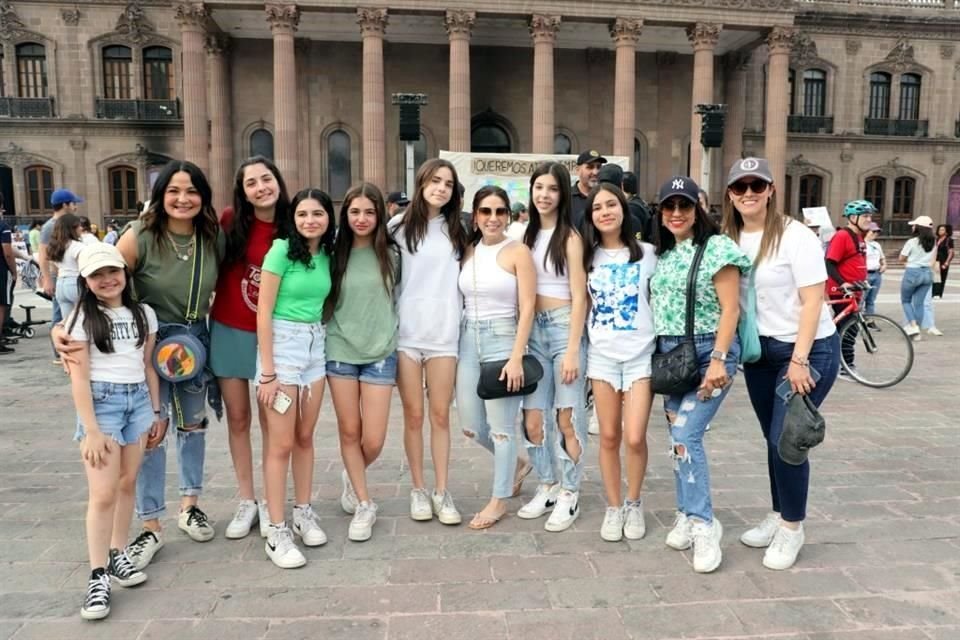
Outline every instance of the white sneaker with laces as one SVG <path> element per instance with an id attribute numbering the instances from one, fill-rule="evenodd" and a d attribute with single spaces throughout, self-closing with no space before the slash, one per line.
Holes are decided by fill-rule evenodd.
<path id="1" fill-rule="evenodd" d="M 373 525 L 376 521 L 378 508 L 375 503 L 368 501 L 363 501 L 358 504 L 348 529 L 348 539 L 359 542 L 365 541 L 371 538 Z"/>
<path id="2" fill-rule="evenodd" d="M 162 532 L 143 529 L 139 535 L 126 547 L 124 551 L 126 555 L 136 569 L 141 571 L 149 565 L 155 555 L 164 545 Z"/>
<path id="3" fill-rule="evenodd" d="M 675 519 L 673 527 L 666 537 L 666 545 L 677 550 L 687 550 L 691 545 L 691 530 L 692 523 L 684 513 L 678 511 L 675 515 Z"/>
<path id="4" fill-rule="evenodd" d="M 600 427 L 596 411 L 596 409 L 591 413 L 588 428 L 588 435 L 600 435 Z"/>
<path id="5" fill-rule="evenodd" d="M 779 526 L 781 521 L 780 514 L 776 512 L 769 512 L 765 517 L 763 521 L 756 526 L 748 530 L 741 535 L 740 540 L 744 545 L 755 548 L 764 548 L 770 545 Z"/>
<path id="6" fill-rule="evenodd" d="M 196 505 L 191 505 L 187 509 L 180 512 L 178 518 L 178 528 L 183 531 L 193 540 L 197 542 L 205 542 L 211 540 L 215 535 L 215 530 L 205 513 Z"/>
<path id="7" fill-rule="evenodd" d="M 936 336 L 944 336 L 943 332 L 938 329 L 936 326 L 928 328 L 927 332 L 929 335 Z"/>
<path id="8" fill-rule="evenodd" d="M 555 484 L 551 485 L 547 484 L 539 484 L 534 497 L 520 508 L 517 514 L 521 519 L 535 519 L 542 516 L 550 509 L 555 506 L 557 498 L 560 492 L 560 484 Z"/>
<path id="9" fill-rule="evenodd" d="M 633 503 L 629 502 L 624 506 L 624 525 L 623 532 L 625 537 L 630 540 L 639 540 L 643 538 L 646 532 L 645 521 L 642 502 Z"/>
<path id="10" fill-rule="evenodd" d="M 698 573 L 709 573 L 714 571 L 721 565 L 722 553 L 720 545 L 723 529 L 718 519 L 714 517 L 710 524 L 695 520 L 691 528 L 691 535 L 694 552 L 694 559 L 693 563 L 694 571 Z"/>
<path id="11" fill-rule="evenodd" d="M 908 336 L 912 336 L 919 335 L 920 329 L 918 325 L 914 323 L 911 323 L 903 327 L 904 331 Z"/>
<path id="12" fill-rule="evenodd" d="M 292 531 L 283 522 L 279 525 L 270 525 L 270 531 L 265 546 L 266 554 L 277 567 L 287 569 L 302 567 L 306 564 L 306 559 L 294 542 Z"/>
<path id="13" fill-rule="evenodd" d="M 327 542 L 327 537 L 320 525 L 320 519 L 310 504 L 303 507 L 295 506 L 293 512 L 293 533 L 299 535 L 306 546 L 311 547 L 321 546 Z"/>
<path id="14" fill-rule="evenodd" d="M 426 489 L 420 489 L 414 488 L 410 494 L 410 517 L 416 521 L 427 521 L 433 519 L 433 512 L 430 497 Z"/>
<path id="15" fill-rule="evenodd" d="M 239 504 L 233 517 L 225 531 L 225 537 L 229 539 L 240 539 L 245 537 L 249 534 L 253 524 L 259 520 L 259 512 L 257 507 L 257 503 L 253 500 L 242 500 Z"/>
<path id="16" fill-rule="evenodd" d="M 798 555 L 805 541 L 805 537 L 802 522 L 797 530 L 793 530 L 782 525 L 778 526 L 772 542 L 764 554 L 763 565 L 767 568 L 773 570 L 785 570 L 791 568 L 795 563 Z"/>
<path id="17" fill-rule="evenodd" d="M 268 538 L 270 521 L 269 514 L 266 501 L 264 500 L 258 503 L 258 510 L 259 528 L 261 537 L 265 539 Z"/>
<path id="18" fill-rule="evenodd" d="M 623 508 L 615 507 L 607 507 L 601 528 L 600 535 L 603 540 L 611 542 L 616 542 L 621 540 L 623 536 L 624 518 L 624 513 Z"/>
<path id="19" fill-rule="evenodd" d="M 442 524 L 449 525 L 457 525 L 461 523 L 462 519 L 461 515 L 457 509 L 449 492 L 445 490 L 441 495 L 434 491 L 431 495 L 432 510 Z"/>
<path id="20" fill-rule="evenodd" d="M 354 514 L 359 503 L 359 501 L 353 487 L 346 469 L 342 469 L 341 478 L 343 487 L 340 499 L 340 504 L 343 511 L 349 514 Z"/>
<path id="21" fill-rule="evenodd" d="M 567 490 L 561 490 L 557 498 L 556 504 L 550 516 L 547 520 L 544 527 L 546 531 L 555 532 L 561 532 L 569 528 L 576 521 L 580 514 L 579 503 L 579 492 L 574 492 Z"/>

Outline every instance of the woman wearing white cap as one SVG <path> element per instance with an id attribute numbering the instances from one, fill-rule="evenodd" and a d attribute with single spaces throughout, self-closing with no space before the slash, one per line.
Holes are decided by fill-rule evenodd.
<path id="1" fill-rule="evenodd" d="M 916 340 L 920 340 L 920 324 L 924 319 L 924 300 L 932 288 L 933 278 L 931 267 L 934 260 L 935 248 L 935 239 L 933 233 L 933 220 L 928 216 L 920 216 L 909 223 L 913 230 L 913 237 L 906 242 L 900 253 L 901 263 L 906 265 L 901 284 L 901 301 L 906 321 L 905 332 Z"/>

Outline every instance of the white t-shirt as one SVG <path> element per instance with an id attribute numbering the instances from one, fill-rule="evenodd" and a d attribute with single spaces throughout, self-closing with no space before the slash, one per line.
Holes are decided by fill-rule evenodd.
<path id="1" fill-rule="evenodd" d="M 92 244 L 96 244 L 100 242 L 99 238 L 95 235 L 91 233 L 85 232 L 81 234 L 80 241 L 85 245 Z"/>
<path id="2" fill-rule="evenodd" d="M 777 252 L 756 265 L 755 288 L 757 307 L 757 323 L 760 335 L 791 343 L 796 342 L 802 304 L 797 290 L 802 287 L 825 283 L 827 279 L 826 267 L 819 240 L 813 232 L 799 222 L 790 221 L 784 231 Z M 759 252 L 763 231 L 753 232 L 741 232 L 739 246 L 751 260 L 755 260 Z M 828 337 L 836 331 L 829 308 L 824 302 L 820 314 L 815 339 Z M 741 280 L 741 313 L 744 312 L 749 280 L 749 275 L 742 275 Z"/>
<path id="3" fill-rule="evenodd" d="M 926 267 L 930 267 L 933 261 L 936 250 L 936 245 L 929 251 L 925 251 L 920 243 L 920 238 L 911 238 L 905 244 L 899 255 L 907 258 L 906 268 Z"/>
<path id="4" fill-rule="evenodd" d="M 881 262 L 883 255 L 883 251 L 881 245 L 875 241 L 868 241 L 866 244 L 866 267 L 868 272 L 877 271 L 881 268 Z"/>
<path id="5" fill-rule="evenodd" d="M 75 340 L 89 342 L 90 360 L 90 378 L 92 382 L 104 382 L 122 384 L 133 384 L 145 382 L 144 347 L 136 345 L 139 336 L 133 314 L 127 307 L 111 308 L 100 307 L 110 319 L 113 353 L 102 353 L 91 338 L 86 333 L 83 327 L 84 315 L 78 306 L 76 312 L 78 317 L 69 336 Z M 148 304 L 141 304 L 146 316 L 149 334 L 155 334 L 158 327 L 156 314 Z M 66 326 L 69 327 L 73 317 L 66 319 Z"/>
<path id="6" fill-rule="evenodd" d="M 643 256 L 639 262 L 629 263 L 629 249 L 625 248 L 610 252 L 599 247 L 593 258 L 587 281 L 591 304 L 588 325 L 590 348 L 607 357 L 621 362 L 646 355 L 652 356 L 655 349 L 656 336 L 650 302 L 649 283 L 657 263 L 654 246 L 641 242 Z"/>
<path id="7" fill-rule="evenodd" d="M 529 224 L 525 222 L 515 221 L 508 226 L 506 233 L 507 237 L 520 242 L 523 242 L 523 236 Z"/>
<path id="8" fill-rule="evenodd" d="M 78 258 L 80 251 L 84 248 L 85 244 L 79 241 L 71 240 L 64 253 L 63 259 L 57 263 L 57 270 L 58 278 L 75 278 L 79 276 L 79 271 Z"/>
<path id="9" fill-rule="evenodd" d="M 388 229 L 394 236 L 401 249 L 401 279 L 397 292 L 397 309 L 399 320 L 398 347 L 457 353 L 459 340 L 459 327 L 463 305 L 462 297 L 458 285 L 460 264 L 450 239 L 445 219 L 440 215 L 429 221 L 427 231 L 416 252 L 412 254 L 408 251 L 402 228 L 402 216 L 393 217 L 388 223 Z"/>

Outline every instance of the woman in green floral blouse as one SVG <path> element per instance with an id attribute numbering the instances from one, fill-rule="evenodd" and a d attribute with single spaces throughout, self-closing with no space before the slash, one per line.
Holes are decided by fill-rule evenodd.
<path id="1" fill-rule="evenodd" d="M 726 396 L 737 370 L 740 348 L 736 333 L 739 314 L 740 271 L 749 269 L 750 261 L 730 238 L 722 234 L 698 201 L 699 186 L 689 177 L 677 176 L 666 181 L 660 189 L 658 210 L 653 223 L 659 228 L 657 243 L 658 264 L 651 281 L 651 294 L 658 353 L 669 351 L 685 340 L 688 273 L 698 248 L 704 245 L 704 253 L 697 273 L 694 309 L 694 336 L 702 381 L 700 387 L 685 394 L 665 397 L 664 405 L 670 427 L 674 464 L 677 511 L 675 523 L 666 540 L 667 545 L 676 549 L 694 548 L 694 571 L 701 573 L 713 572 L 720 566 L 722 526 L 713 514 L 708 464 L 703 444 L 704 431 Z"/>

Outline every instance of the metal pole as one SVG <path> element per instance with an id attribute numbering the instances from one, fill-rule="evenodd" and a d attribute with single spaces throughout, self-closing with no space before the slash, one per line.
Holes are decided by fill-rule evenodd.
<path id="1" fill-rule="evenodd" d="M 710 189 L 710 177 L 712 149 L 708 147 L 703 147 L 701 167 L 701 174 L 699 177 L 699 185 L 703 191 L 707 193 L 709 199 Z"/>
<path id="2" fill-rule="evenodd" d="M 408 140 L 405 144 L 406 168 L 406 193 L 411 195 L 414 191 L 415 168 L 414 165 L 414 142 Z"/>

